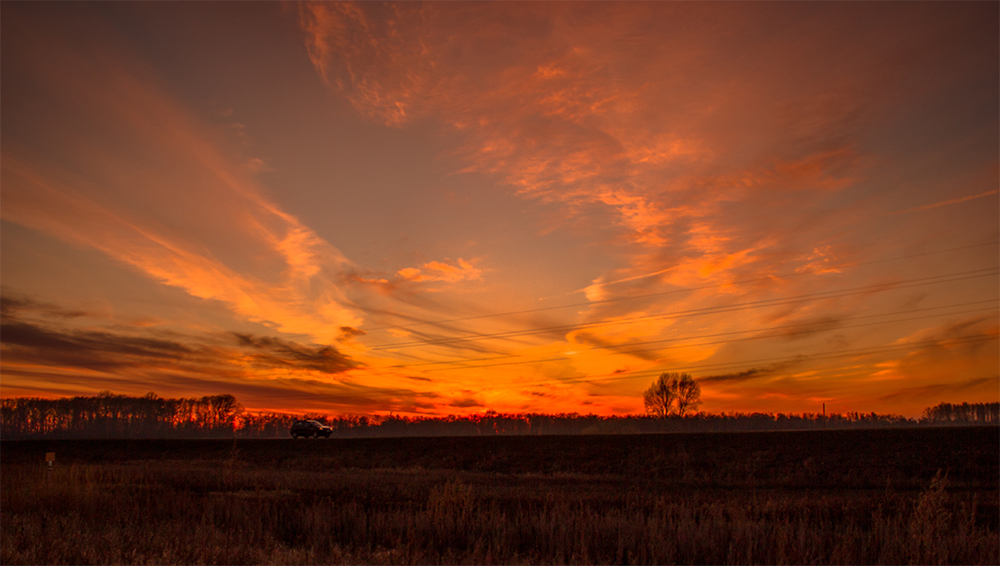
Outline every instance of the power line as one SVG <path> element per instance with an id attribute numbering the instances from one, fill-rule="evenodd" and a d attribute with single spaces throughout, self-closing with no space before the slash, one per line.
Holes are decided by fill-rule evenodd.
<path id="1" fill-rule="evenodd" d="M 814 326 L 815 322 L 775 326 L 749 330 L 733 331 L 711 334 L 706 334 L 675 338 L 618 344 L 617 346 L 625 347 L 712 337 L 726 336 L 760 331 L 775 330 Z M 906 309 L 871 315 L 841 318 L 837 322 L 889 316 L 905 312 L 910 313 L 923 312 L 972 305 L 999 302 L 1000 298 L 981 301 L 977 301 L 917 309 Z M 393 369 L 402 368 L 409 368 L 418 366 L 479 361 L 487 361 L 517 357 L 524 357 L 520 354 L 507 354 L 485 358 L 461 358 L 453 360 L 425 361 L 403 365 L 389 366 Z M 907 319 L 903 319 L 838 328 L 850 328 L 869 325 L 904 321 L 981 311 L 983 309 L 973 309 L 973 310 L 950 312 Z M 606 350 L 609 346 L 603 346 Z"/>
<path id="2" fill-rule="evenodd" d="M 905 344 L 849 350 L 835 350 L 818 354 L 768 358 L 714 364 L 679 366 L 649 370 L 603 374 L 566 380 L 550 380 L 531 382 L 519 382 L 514 385 L 521 386 L 551 384 L 556 381 L 560 384 L 583 383 L 603 383 L 654 376 L 664 372 L 693 371 L 709 369 L 718 370 L 731 367 L 736 368 L 762 364 L 778 365 L 782 363 L 813 361 L 855 356 L 865 356 L 895 351 L 908 350 L 929 346 L 940 345 L 944 346 L 977 343 L 997 340 L 1000 336 L 983 333 L 962 338 L 949 340 L 929 340 Z M 608 379 L 596 379 L 604 377 Z"/>
<path id="3" fill-rule="evenodd" d="M 733 367 L 744 367 L 749 364 L 769 363 L 773 365 L 793 361 L 808 361 L 834 359 L 842 357 L 865 356 L 896 351 L 901 351 L 932 346 L 947 346 L 992 341 L 1000 338 L 995 334 L 982 333 L 961 338 L 948 340 L 928 340 L 898 345 L 864 348 L 849 350 L 836 350 L 810 355 L 799 355 L 787 357 L 778 357 L 694 366 L 680 366 L 664 370 L 658 370 L 654 373 L 665 371 L 690 371 L 711 369 L 715 370 Z"/>
<path id="4" fill-rule="evenodd" d="M 814 326 L 816 323 L 800 323 L 796 324 L 781 325 L 750 330 L 731 331 L 719 333 L 696 335 L 684 337 L 620 344 L 616 346 L 628 347 L 658 343 L 680 341 L 701 338 L 710 338 L 755 332 L 774 330 L 781 330 L 802 327 Z M 903 313 L 913 313 L 998 302 L 1000 299 L 991 299 L 989 300 L 968 302 L 917 309 L 906 309 L 877 314 L 841 318 L 838 322 L 867 319 L 888 316 Z M 392 369 L 410 368 L 420 366 L 480 361 L 490 361 L 500 359 L 508 359 L 514 357 L 524 357 L 520 354 L 508 354 L 486 358 L 462 358 L 451 360 L 426 361 L 401 365 L 391 366 Z M 929 316 L 941 316 L 977 312 L 983 309 L 973 309 L 975 310 L 943 313 Z M 916 319 L 900 319 L 896 320 L 870 324 L 879 324 Z"/>
<path id="5" fill-rule="evenodd" d="M 783 298 L 754 301 L 721 307 L 710 307 L 612 320 L 606 320 L 580 324 L 548 327 L 538 329 L 482 334 L 471 336 L 397 343 L 374 346 L 371 350 L 381 350 L 422 346 L 452 344 L 488 339 L 509 338 L 554 332 L 559 332 L 604 326 L 625 324 L 641 321 L 669 318 L 682 318 L 740 311 L 773 306 L 781 306 L 821 299 L 836 298 L 884 290 L 895 290 L 927 285 L 944 283 L 995 275 L 1000 269 L 996 267 L 929 277 L 912 279 L 801 295 Z"/>
<path id="6" fill-rule="evenodd" d="M 714 345 L 735 342 L 765 339 L 784 336 L 780 333 L 708 342 L 702 342 L 655 348 L 611 352 L 606 355 L 629 355 L 696 346 Z M 646 344 L 683 341 L 701 338 L 743 334 L 751 332 L 787 329 L 814 326 L 816 323 L 804 323 L 800 324 L 779 326 L 753 330 L 749 330 L 703 335 L 626 344 L 621 346 L 634 346 Z M 429 372 L 446 371 L 513 365 L 541 363 L 552 361 L 560 361 L 572 359 L 568 356 L 554 358 L 526 360 L 493 364 L 465 365 L 448 368 L 436 368 L 425 370 Z M 918 320 L 948 315 L 965 314 L 976 312 L 982 312 L 982 308 L 890 320 L 837 327 L 838 330 Z M 516 355 L 484 359 L 451 360 L 398 366 L 394 366 L 390 369 L 405 369 L 420 365 L 433 365 L 462 363 L 474 361 L 485 361 L 521 356 Z M 935 308 L 906 311 L 898 311 L 883 314 L 844 318 L 839 320 L 857 320 L 907 312 L 917 312 L 929 310 L 938 310 L 946 307 L 935 307 Z M 994 300 L 977 303 L 997 302 Z"/>
<path id="7" fill-rule="evenodd" d="M 778 278 L 794 277 L 813 274 L 809 272 L 792 272 L 729 282 L 637 295 L 547 307 L 541 307 L 514 311 L 510 311 L 435 321 L 423 321 L 405 325 L 386 326 L 370 328 L 368 332 L 391 329 L 406 329 L 429 325 L 443 325 L 449 323 L 534 313 L 561 309 L 595 305 L 696 291 L 724 286 L 741 284 L 772 280 Z M 986 243 L 963 246 L 863 262 L 858 262 L 841 266 L 845 268 L 882 263 L 982 247 L 1000 244 L 1000 240 Z"/>

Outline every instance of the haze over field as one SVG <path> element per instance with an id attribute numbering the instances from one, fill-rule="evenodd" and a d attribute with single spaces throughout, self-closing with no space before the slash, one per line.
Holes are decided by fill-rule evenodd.
<path id="1" fill-rule="evenodd" d="M 442 415 L 484 412 L 642 413 L 642 393 L 660 372 L 688 371 L 700 382 L 704 411 L 872 412 L 914 415 L 939 402 L 995 402 L 1000 394 L 1000 203 L 1000 35 L 997 3 L 71 3 L 4 3 L 0 7 L 2 332 L 0 391 L 3 397 L 157 393 L 170 398 L 232 393 L 250 410 Z"/>

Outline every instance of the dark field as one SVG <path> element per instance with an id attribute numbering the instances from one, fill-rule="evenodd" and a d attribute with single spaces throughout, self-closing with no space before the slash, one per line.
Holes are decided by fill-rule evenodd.
<path id="1" fill-rule="evenodd" d="M 300 440 L 226 440 L 30 441 L 0 443 L 2 498 L 0 502 L 0 563 L 37 563 L 733 563 L 978 563 L 999 564 L 998 504 L 1000 477 L 1000 429 L 993 427 L 612 436 L 541 436 Z M 44 464 L 45 452 L 57 453 L 50 479 Z"/>

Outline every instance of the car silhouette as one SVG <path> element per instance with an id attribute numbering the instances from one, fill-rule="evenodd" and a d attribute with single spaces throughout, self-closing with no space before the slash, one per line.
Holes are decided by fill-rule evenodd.
<path id="1" fill-rule="evenodd" d="M 318 437 L 329 438 L 332 433 L 332 428 L 315 420 L 298 420 L 291 425 L 290 432 L 293 438 L 307 437 L 318 438 Z"/>

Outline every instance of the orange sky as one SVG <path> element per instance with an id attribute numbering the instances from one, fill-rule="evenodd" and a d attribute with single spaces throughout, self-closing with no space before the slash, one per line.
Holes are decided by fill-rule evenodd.
<path id="1" fill-rule="evenodd" d="M 2 4 L 0 247 L 2 286 L 0 392 L 4 397 L 158 393 L 166 397 L 232 393 L 249 409 L 364 414 L 461 414 L 483 412 L 641 413 L 643 391 L 661 371 L 687 371 L 700 380 L 705 411 L 876 411 L 914 416 L 937 402 L 996 402 L 1000 396 L 1000 219 L 998 7 L 995 3 L 194 3 L 7 3 Z"/>

